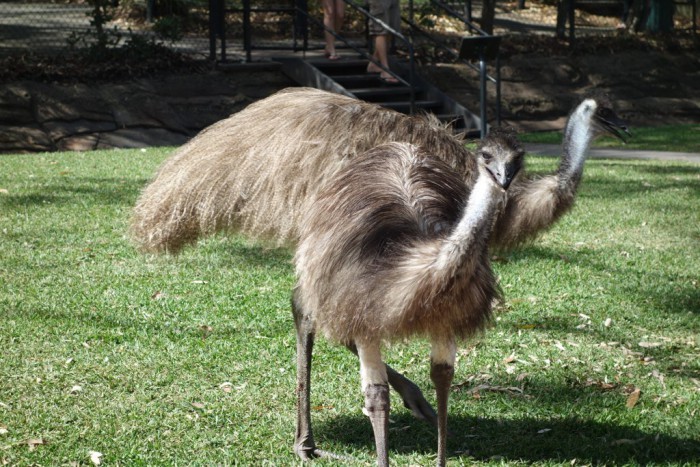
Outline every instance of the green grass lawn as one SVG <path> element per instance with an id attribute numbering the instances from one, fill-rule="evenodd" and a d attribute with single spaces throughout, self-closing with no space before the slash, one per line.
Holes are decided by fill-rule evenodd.
<path id="1" fill-rule="evenodd" d="M 652 149 L 662 151 L 691 152 L 696 153 L 700 152 L 700 125 L 676 125 L 672 126 L 631 128 L 632 136 L 626 144 L 610 136 L 603 137 L 596 143 L 596 147 L 602 147 L 626 149 Z M 536 143 L 560 144 L 562 136 L 560 131 L 548 131 L 518 135 L 523 142 Z"/>
<path id="2" fill-rule="evenodd" d="M 175 257 L 143 256 L 134 251 L 125 234 L 131 208 L 139 192 L 168 152 L 161 149 L 0 156 L 0 465 L 91 465 L 91 455 L 106 465 L 298 465 L 291 448 L 295 429 L 295 341 L 288 297 L 294 282 L 290 252 L 262 249 L 239 238 L 213 237 Z M 540 465 L 698 465 L 700 451 L 700 165 L 638 161 L 589 160 L 577 205 L 560 223 L 531 245 L 496 258 L 494 265 L 507 299 L 484 337 L 461 345 L 450 409 L 449 463 L 455 465 L 535 464 Z M 374 463 L 372 432 L 362 408 L 357 360 L 349 352 L 320 340 L 315 352 L 312 399 L 315 436 L 320 447 L 352 456 L 360 466 Z M 432 465 L 437 448 L 434 430 L 411 416 L 394 394 L 390 436 L 390 456 L 394 465 Z M 386 353 L 388 361 L 418 383 L 433 402 L 428 363 L 429 345 L 421 341 L 391 346 Z M 531 157 L 530 171 L 552 171 L 556 160 Z"/>

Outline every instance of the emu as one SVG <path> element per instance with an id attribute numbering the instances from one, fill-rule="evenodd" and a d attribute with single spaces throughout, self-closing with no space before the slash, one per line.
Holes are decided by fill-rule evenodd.
<path id="1" fill-rule="evenodd" d="M 472 188 L 446 163 L 409 144 L 395 143 L 380 146 L 356 158 L 327 183 L 302 219 L 299 244 L 295 259 L 298 282 L 294 293 L 293 308 L 297 334 L 297 359 L 298 415 L 296 453 L 304 459 L 326 454 L 315 446 L 311 430 L 309 396 L 311 354 L 316 329 L 335 342 L 356 347 L 365 399 L 364 411 L 369 417 L 374 431 L 378 466 L 388 466 L 387 442 L 389 405 L 388 376 L 381 352 L 381 343 L 414 336 L 427 337 L 431 343 L 431 378 L 437 391 L 438 465 L 444 465 L 446 457 L 447 407 L 449 390 L 454 373 L 456 342 L 481 330 L 490 317 L 492 301 L 497 294 L 496 282 L 489 263 L 488 239 L 498 207 L 503 203 L 506 190 L 522 165 L 523 152 L 512 133 L 491 134 L 480 146 L 476 154 L 477 178 Z"/>
<path id="2" fill-rule="evenodd" d="M 131 223 L 132 238 L 143 251 L 174 253 L 201 237 L 219 231 L 237 231 L 255 239 L 293 247 L 298 241 L 302 217 L 313 204 L 317 194 L 335 174 L 369 149 L 393 141 L 409 143 L 422 148 L 457 172 L 470 190 L 475 185 L 479 172 L 476 154 L 465 148 L 464 141 L 430 118 L 410 117 L 346 97 L 311 89 L 299 88 L 281 91 L 206 129 L 168 158 L 137 201 Z M 504 207 L 496 213 L 489 246 L 495 248 L 511 248 L 530 239 L 550 226 L 573 205 L 590 141 L 603 130 L 623 139 L 626 128 L 613 112 L 607 98 L 595 96 L 583 100 L 571 113 L 565 129 L 562 161 L 554 174 L 538 178 L 528 178 L 522 169 L 512 181 Z M 416 385 L 386 365 L 389 384 L 400 394 L 406 407 L 417 417 L 436 424 L 436 415 Z M 305 433 L 297 434 L 297 442 L 305 437 Z M 314 452 L 304 447 L 301 452 Z"/>
<path id="3" fill-rule="evenodd" d="M 456 170 L 471 187 L 476 182 L 476 156 L 465 147 L 463 137 L 454 135 L 434 119 L 408 116 L 347 97 L 309 88 L 290 88 L 255 103 L 242 111 L 205 129 L 166 160 L 137 202 L 131 224 L 132 237 L 143 251 L 176 253 L 184 246 L 217 231 L 237 231 L 251 238 L 278 245 L 294 246 L 297 242 L 300 218 L 326 181 L 358 155 L 380 144 L 396 141 L 414 144 L 425 148 Z M 613 133 L 621 125 L 606 99 L 585 99 L 572 113 L 565 132 L 564 153 L 559 170 L 550 176 L 532 179 L 522 175 L 514 181 L 506 208 L 499 216 L 490 242 L 493 247 L 507 249 L 523 243 L 549 227 L 573 205 L 589 143 L 600 125 Z"/>

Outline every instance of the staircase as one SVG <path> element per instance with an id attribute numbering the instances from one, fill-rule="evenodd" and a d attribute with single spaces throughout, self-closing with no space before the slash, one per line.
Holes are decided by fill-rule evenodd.
<path id="1" fill-rule="evenodd" d="M 379 73 L 366 73 L 368 60 L 360 58 L 343 58 L 339 60 L 332 60 L 321 58 L 302 59 L 298 58 L 279 58 L 283 71 L 299 84 L 342 94 L 379 105 L 406 114 L 411 114 L 411 87 L 403 84 L 386 84 L 379 77 Z M 413 83 L 415 113 L 425 112 L 434 114 L 442 121 L 451 125 L 454 131 L 467 133 L 471 136 L 479 136 L 480 118 L 416 74 L 414 74 Z M 407 65 L 395 60 L 390 65 L 392 70 L 408 82 L 410 74 Z"/>

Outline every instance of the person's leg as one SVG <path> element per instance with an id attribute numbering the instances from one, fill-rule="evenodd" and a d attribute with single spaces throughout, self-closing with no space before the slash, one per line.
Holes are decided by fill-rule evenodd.
<path id="1" fill-rule="evenodd" d="M 389 69 L 388 54 L 391 38 L 388 34 L 375 35 L 374 45 L 375 43 L 375 49 L 373 57 L 386 69 Z M 387 83 L 393 84 L 398 83 L 398 80 L 392 76 L 387 72 L 376 65 L 370 62 L 368 66 L 367 71 L 371 73 L 379 73 L 382 80 Z"/>
<path id="2" fill-rule="evenodd" d="M 389 68 L 388 55 L 391 45 L 392 35 L 379 24 L 371 21 L 370 26 L 370 33 L 374 38 L 374 51 L 373 58 L 383 67 L 388 70 Z M 398 11 L 398 1 L 394 0 L 370 0 L 370 13 L 391 27 L 397 30 L 400 25 L 400 13 L 398 16 L 399 26 L 396 26 L 396 18 Z M 380 73 L 380 77 L 384 82 L 394 84 L 399 82 L 387 72 L 375 64 L 370 62 L 366 70 L 371 73 Z"/>
<path id="3" fill-rule="evenodd" d="M 331 58 L 337 57 L 335 49 L 335 38 L 333 34 L 327 30 L 328 29 L 336 32 L 336 17 L 337 13 L 336 8 L 336 0 L 322 0 L 322 4 L 324 13 L 324 25 L 326 29 L 324 29 L 325 45 L 325 53 L 326 57 Z"/>
<path id="4" fill-rule="evenodd" d="M 335 22 L 334 27 L 336 32 L 341 32 L 344 21 L 345 11 L 345 2 L 342 0 L 335 0 Z"/>

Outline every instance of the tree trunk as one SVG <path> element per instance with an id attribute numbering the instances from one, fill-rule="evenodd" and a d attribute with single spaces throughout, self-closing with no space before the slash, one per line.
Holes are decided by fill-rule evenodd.
<path id="1" fill-rule="evenodd" d="M 556 34 L 557 39 L 566 39 L 566 26 L 568 18 L 569 10 L 569 0 L 559 0 L 557 4 L 557 9 L 556 28 L 555 27 Z"/>
<path id="2" fill-rule="evenodd" d="M 651 0 L 648 17 L 646 24 L 646 31 L 653 33 L 663 33 L 670 32 L 673 28 L 673 18 L 675 6 L 673 2 L 668 0 Z"/>

